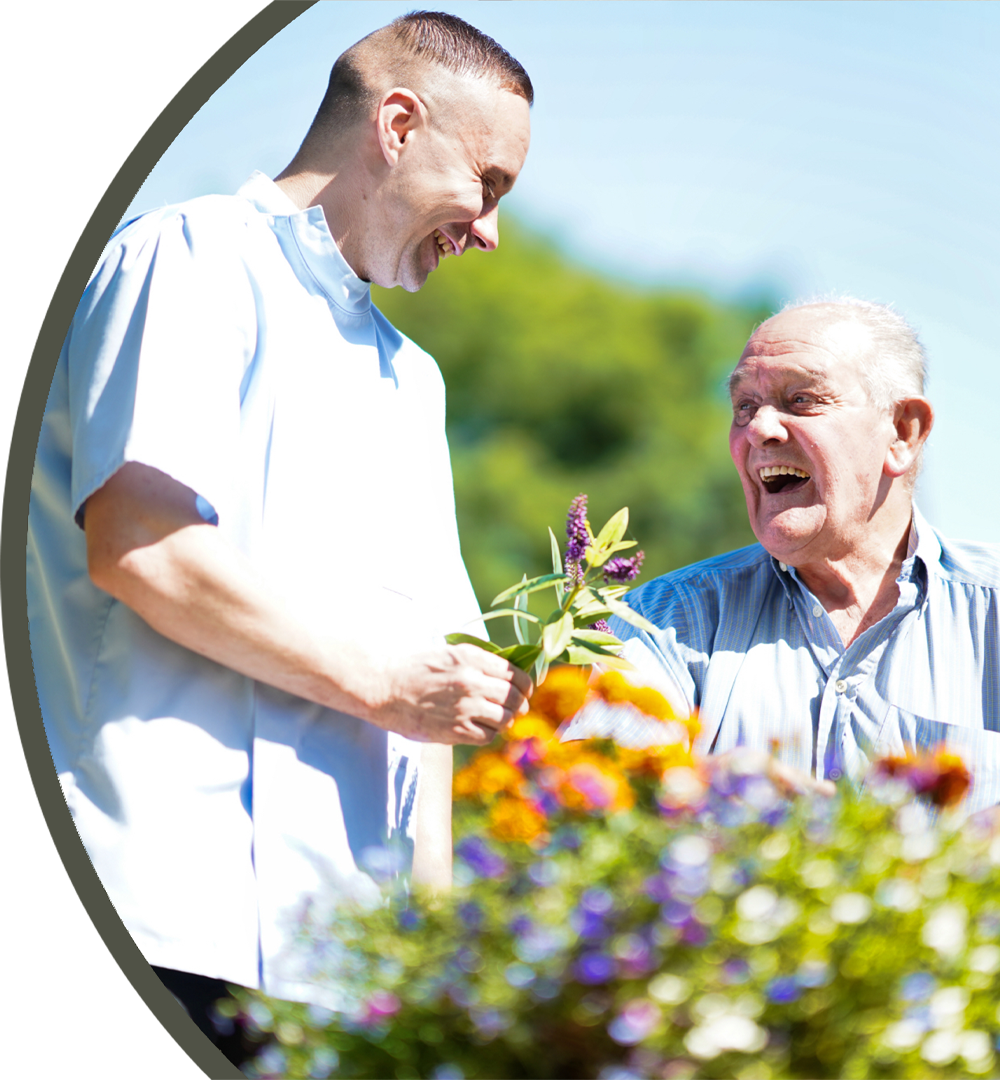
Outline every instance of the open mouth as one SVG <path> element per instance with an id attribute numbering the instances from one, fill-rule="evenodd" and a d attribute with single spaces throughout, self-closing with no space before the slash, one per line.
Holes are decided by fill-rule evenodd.
<path id="1" fill-rule="evenodd" d="M 810 478 L 810 474 L 800 469 L 784 465 L 763 467 L 759 471 L 760 479 L 766 491 L 771 494 L 776 494 L 783 491 L 793 491 L 803 486 Z"/>
<path id="2" fill-rule="evenodd" d="M 452 241 L 444 234 L 439 230 L 436 229 L 433 234 L 435 242 L 437 246 L 440 260 L 454 253 L 454 247 Z"/>

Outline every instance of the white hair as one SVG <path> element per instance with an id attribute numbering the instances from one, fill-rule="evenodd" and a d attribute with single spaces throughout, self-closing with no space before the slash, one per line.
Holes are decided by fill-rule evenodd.
<path id="1" fill-rule="evenodd" d="M 915 330 L 890 306 L 846 296 L 826 296 L 786 304 L 779 313 L 812 307 L 841 309 L 845 321 L 851 321 L 864 327 L 870 334 L 870 347 L 858 361 L 869 402 L 881 411 L 890 412 L 897 402 L 909 397 L 923 396 L 927 370 L 927 356 Z"/>

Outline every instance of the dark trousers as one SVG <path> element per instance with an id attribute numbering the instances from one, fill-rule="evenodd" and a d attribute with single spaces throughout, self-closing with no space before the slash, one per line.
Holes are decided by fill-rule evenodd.
<path id="1" fill-rule="evenodd" d="M 216 1012 L 214 1007 L 219 1000 L 232 999 L 227 983 L 221 980 L 187 972 L 153 966 L 153 970 L 165 986 L 184 1007 L 193 1021 L 232 1063 L 239 1067 L 254 1057 L 261 1044 L 249 1035 L 239 1016 L 231 1019 Z"/>

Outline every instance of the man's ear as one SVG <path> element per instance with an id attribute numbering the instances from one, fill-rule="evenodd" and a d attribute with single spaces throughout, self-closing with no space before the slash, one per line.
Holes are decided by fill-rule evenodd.
<path id="1" fill-rule="evenodd" d="M 420 98 L 411 90 L 404 88 L 394 88 L 381 98 L 376 117 L 376 125 L 380 148 L 387 163 L 391 166 L 395 165 L 411 133 L 424 125 L 427 118 L 426 109 Z"/>
<path id="2" fill-rule="evenodd" d="M 884 469 L 887 475 L 896 478 L 905 475 L 917 460 L 921 449 L 931 430 L 934 418 L 933 408 L 927 399 L 922 397 L 914 397 L 901 400 L 894 407 L 893 422 L 895 437 L 887 449 Z"/>

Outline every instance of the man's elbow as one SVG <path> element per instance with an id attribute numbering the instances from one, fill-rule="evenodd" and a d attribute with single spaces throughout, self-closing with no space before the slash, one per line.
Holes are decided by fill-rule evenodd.
<path id="1" fill-rule="evenodd" d="M 136 551 L 117 541 L 116 537 L 87 522 L 86 533 L 87 569 L 90 580 L 98 588 L 121 600 L 125 600 L 135 582 L 143 578 L 144 570 L 141 557 L 136 558 Z"/>

